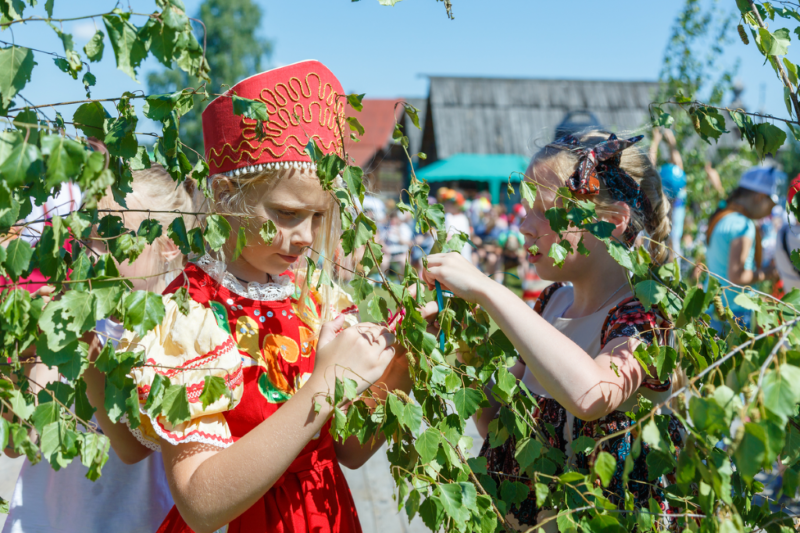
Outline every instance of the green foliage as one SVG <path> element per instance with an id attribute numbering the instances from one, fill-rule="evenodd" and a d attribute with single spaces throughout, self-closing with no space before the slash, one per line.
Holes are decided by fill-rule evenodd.
<path id="1" fill-rule="evenodd" d="M 263 70 L 272 50 L 272 43 L 259 35 L 264 20 L 262 9 L 252 0 L 203 0 L 194 16 L 205 23 L 205 36 L 201 25 L 195 25 L 191 35 L 195 42 L 206 42 L 205 58 L 213 76 L 208 87 L 209 94 L 220 94 L 230 85 Z M 202 82 L 200 78 L 172 68 L 174 61 L 173 56 L 182 56 L 171 50 L 187 36 L 176 38 L 170 28 L 164 24 L 156 33 L 153 42 L 162 52 L 152 51 L 167 69 L 162 72 L 149 74 L 147 78 L 148 91 L 152 93 L 174 93 L 186 87 L 198 87 Z M 179 123 L 180 140 L 198 153 L 203 153 L 203 143 L 201 119 L 200 115 L 208 101 L 201 96 L 192 96 L 190 109 Z"/>
<path id="2" fill-rule="evenodd" d="M 145 44 L 138 37 L 138 28 L 129 21 L 129 16 L 120 12 L 103 16 L 103 21 L 109 36 L 116 58 L 118 69 L 124 72 L 136 81 L 136 70 L 147 55 Z"/>
<path id="3" fill-rule="evenodd" d="M 11 46 L 6 48 L 0 48 L 0 112 L 5 114 L 10 106 L 15 95 L 21 91 L 30 80 L 33 67 L 37 64 L 34 60 L 32 50 L 23 47 Z"/>
<path id="4" fill-rule="evenodd" d="M 267 220 L 262 226 L 259 231 L 259 234 L 263 240 L 265 244 L 270 245 L 272 244 L 274 239 L 277 235 L 277 228 L 272 220 Z"/>
<path id="5" fill-rule="evenodd" d="M 206 217 L 206 228 L 203 235 L 204 238 L 213 251 L 219 251 L 225 243 L 229 237 L 232 229 L 229 223 L 222 215 L 212 214 Z"/>
<path id="6" fill-rule="evenodd" d="M 632 456 L 620 463 L 590 437 L 574 438 L 571 448 L 590 457 L 587 469 L 577 471 L 551 442 L 553 427 L 532 423 L 530 415 L 540 406 L 509 370 L 518 355 L 509 339 L 493 326 L 485 311 L 452 296 L 437 316 L 442 338 L 429 332 L 419 308 L 432 298 L 410 266 L 393 282 L 381 278 L 382 247 L 376 242 L 377 224 L 358 208 L 365 197 L 364 172 L 340 154 L 325 154 L 312 141 L 306 149 L 317 165 L 321 184 L 339 202 L 345 254 L 359 257 L 350 287 L 358 306 L 381 322 L 402 308 L 405 316 L 397 328 L 397 339 L 408 351 L 412 392 L 392 391 L 372 408 L 351 378 L 337 379 L 329 401 L 335 406 L 331 430 L 338 440 L 353 436 L 363 443 L 381 432 L 389 441 L 387 456 L 398 484 L 397 505 L 433 530 L 487 532 L 502 531 L 506 513 L 529 497 L 556 510 L 561 531 L 645 531 L 660 527 L 660 508 L 655 501 L 639 510 L 627 485 L 612 497 L 608 489 L 619 472 L 626 479 L 646 446 L 651 480 L 668 473 L 663 491 L 676 513 L 678 530 L 727 532 L 791 527 L 781 513 L 752 503 L 761 487 L 755 477 L 780 459 L 785 466 L 783 493 L 792 498 L 800 485 L 800 416 L 800 362 L 797 293 L 778 301 L 750 292 L 735 300 L 755 313 L 762 333 L 755 337 L 736 328 L 723 339 L 707 326 L 721 286 L 712 280 L 706 287 L 682 278 L 677 262 L 657 266 L 645 249 L 630 250 L 612 236 L 612 224 L 598 219 L 593 204 L 559 190 L 562 201 L 545 216 L 559 238 L 546 254 L 561 266 L 576 253 L 589 255 L 589 239 L 597 238 L 630 275 L 631 287 L 644 306 L 658 310 L 676 326 L 672 346 L 639 344 L 632 354 L 649 378 L 667 381 L 677 369 L 686 374 L 692 395 L 679 394 L 672 408 L 687 430 L 682 451 L 677 456 L 661 406 L 640 395 L 631 410 Z M 121 277 L 116 263 L 135 260 L 145 247 L 164 233 L 186 254 L 217 250 L 235 239 L 234 258 L 247 246 L 247 226 L 234 229 L 222 213 L 209 213 L 195 229 L 178 216 L 166 229 L 149 214 L 137 228 L 126 227 L 119 213 L 98 213 L 96 206 L 108 188 L 121 206 L 131 188 L 132 172 L 159 162 L 178 183 L 189 178 L 205 184 L 209 166 L 186 147 L 202 148 L 198 116 L 205 98 L 221 93 L 222 85 L 259 71 L 270 45 L 254 36 L 261 14 L 250 0 L 205 1 L 199 9 L 209 34 L 197 36 L 179 0 L 160 1 L 153 16 L 143 17 L 118 9 L 101 15 L 104 26 L 80 52 L 69 35 L 54 29 L 63 47 L 63 72 L 73 78 L 90 62 L 102 61 L 107 38 L 118 68 L 134 78 L 148 54 L 170 69 L 148 79 L 152 95 L 144 97 L 143 116 L 162 125 L 151 154 L 135 135 L 141 124 L 133 102 L 139 95 L 127 93 L 112 102 L 89 101 L 79 106 L 71 117 L 79 136 L 62 121 L 45 121 L 32 109 L 9 110 L 35 67 L 32 51 L 14 46 L 0 50 L 0 112 L 15 122 L 0 134 L 0 268 L 14 283 L 38 268 L 56 288 L 50 303 L 18 286 L 0 291 L 0 346 L 9 368 L 0 377 L 0 402 L 14 415 L 0 423 L 0 439 L 34 461 L 44 458 L 57 470 L 79 457 L 91 480 L 100 477 L 110 443 L 88 423 L 93 413 L 83 375 L 91 365 L 105 375 L 105 409 L 114 422 L 125 416 L 133 428 L 140 423 L 138 391 L 130 373 L 146 361 L 143 351 L 116 351 L 107 343 L 95 360 L 86 341 L 100 319 L 114 317 L 140 337 L 159 325 L 166 315 L 162 296 L 135 289 Z M 715 67 L 727 38 L 727 18 L 693 0 L 688 0 L 666 53 L 663 78 L 668 96 L 687 108 L 688 114 L 672 116 L 661 107 L 653 109 L 656 124 L 677 130 L 680 145 L 695 132 L 708 141 L 719 139 L 731 128 L 718 108 L 732 72 Z M 466 422 L 491 404 L 500 403 L 498 415 L 489 425 L 488 446 L 496 447 L 514 438 L 522 479 L 494 479 L 484 458 L 471 457 Z M 85 206 L 65 218 L 53 217 L 34 247 L 21 238 L 7 239 L 14 225 L 64 182 L 77 182 L 87 196 Z M 427 203 L 431 187 L 412 177 L 400 209 L 412 215 L 419 231 L 433 234 L 437 251 L 460 250 L 468 240 L 466 234 L 445 235 L 443 206 Z M 774 56 L 784 56 L 792 37 L 778 22 L 794 18 L 792 6 L 757 5 L 771 27 L 760 32 L 746 1 L 741 19 L 757 49 Z M 172 425 L 187 421 L 191 414 L 186 388 L 157 373 L 142 409 L 151 416 L 163 416 Z M 776 151 L 786 140 L 782 129 L 741 112 L 730 117 L 758 158 Z M 700 175 L 707 144 L 695 143 L 685 158 L 694 216 L 707 212 L 716 202 Z M 33 396 L 20 359 L 28 348 L 65 378 Z M 199 400 L 204 408 L 231 395 L 224 378 L 207 376 Z M 249 120 L 269 121 L 264 104 L 232 95 L 234 111 Z M 4 21 L 19 20 L 26 3 L 0 2 Z M 262 375 L 258 383 L 262 393 L 278 402 L 289 398 Z M 785 56 L 769 64 L 782 67 L 796 88 L 798 68 Z M 189 293 L 182 287 L 170 297 L 181 313 L 188 313 Z M 520 183 L 522 200 L 532 206 L 538 191 L 535 183 Z M 272 243 L 278 228 L 269 220 L 258 231 L 264 242 Z M 364 127 L 354 116 L 342 127 L 362 136 Z M 356 112 L 363 108 L 363 95 L 348 95 L 347 104 Z M 698 53 L 699 43 L 710 36 L 715 43 L 709 53 Z M 407 147 L 407 136 L 397 127 L 394 135 L 399 147 Z M 94 150 L 88 136 L 104 142 L 109 153 Z M 404 104 L 404 113 L 418 126 L 418 111 Z M 86 248 L 91 239 L 108 250 L 102 255 Z M 320 265 L 310 258 L 305 267 L 310 278 Z M 565 237 L 575 231 L 583 235 L 576 247 Z M 705 103 L 693 102 L 696 94 L 710 95 Z M 30 439 L 28 428 L 36 428 L 41 440 Z M 332 281 L 320 274 L 317 289 Z M 733 173 L 721 166 L 725 184 Z M 204 88 L 210 63 L 214 77 Z M 731 320 L 723 305 L 720 318 Z"/>
<path id="7" fill-rule="evenodd" d="M 127 330 L 133 331 L 141 337 L 156 326 L 161 323 L 164 317 L 165 311 L 164 305 L 161 297 L 148 291 L 133 291 L 126 296 L 124 300 L 124 325 Z"/>

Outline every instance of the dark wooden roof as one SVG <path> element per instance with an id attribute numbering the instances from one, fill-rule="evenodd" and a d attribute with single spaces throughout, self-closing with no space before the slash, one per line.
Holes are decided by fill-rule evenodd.
<path id="1" fill-rule="evenodd" d="M 357 112 L 348 106 L 348 116 L 354 116 L 359 120 L 365 131 L 358 142 L 353 142 L 349 136 L 350 130 L 345 133 L 345 147 L 349 156 L 355 159 L 355 163 L 366 171 L 371 171 L 368 167 L 378 153 L 389 146 L 392 142 L 392 135 L 395 125 L 395 121 L 401 118 L 403 111 L 402 105 L 395 105 L 401 100 L 393 99 L 363 99 L 363 111 Z"/>
<path id="2" fill-rule="evenodd" d="M 431 77 L 426 121 L 421 150 L 427 153 L 429 162 L 459 153 L 533 155 L 537 148 L 553 140 L 555 129 L 569 111 L 590 110 L 606 129 L 617 132 L 633 131 L 642 128 L 648 119 L 648 104 L 653 100 L 657 87 L 657 82 L 477 78 L 455 77 Z"/>

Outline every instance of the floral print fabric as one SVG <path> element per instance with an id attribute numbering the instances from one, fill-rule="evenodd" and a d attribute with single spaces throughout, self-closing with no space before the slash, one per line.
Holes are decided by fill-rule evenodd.
<path id="1" fill-rule="evenodd" d="M 635 422 L 623 412 L 615 411 L 598 420 L 589 422 L 575 418 L 571 428 L 567 428 L 568 412 L 555 399 L 534 395 L 539 406 L 532 415 L 548 445 L 568 455 L 571 448 L 565 438 L 567 429 L 572 441 L 583 436 L 596 440 L 631 427 Z M 629 337 L 636 338 L 647 344 L 665 345 L 671 324 L 652 310 L 647 310 L 636 298 L 628 298 L 616 305 L 608 314 L 600 333 L 603 348 L 615 338 Z M 533 482 L 522 473 L 515 458 L 516 439 L 511 435 L 505 442 L 493 449 L 487 437 L 479 454 L 487 459 L 487 470 L 498 486 L 505 480 L 524 482 L 531 492 L 522 503 L 511 507 L 510 514 L 523 526 L 535 526 L 540 511 L 545 510 L 537 505 Z M 603 442 L 593 454 L 576 453 L 570 457 L 570 465 L 589 472 L 600 450 L 613 455 L 618 464 L 611 483 L 603 492 L 612 503 L 622 506 L 622 477 L 625 461 L 631 453 L 639 432 L 637 428 Z M 671 474 L 650 482 L 647 459 L 651 451 L 650 446 L 641 441 L 641 451 L 628 477 L 628 489 L 634 494 L 636 506 L 647 506 L 650 498 L 658 502 L 664 512 L 669 514 L 669 508 L 663 493 L 663 486 L 674 481 Z M 682 446 L 681 425 L 673 415 L 668 418 L 668 432 L 677 451 Z M 534 310 L 541 314 L 555 292 L 562 284 L 553 284 L 542 292 Z M 640 386 L 663 392 L 672 387 L 669 379 L 663 382 L 648 377 Z M 559 465 L 554 475 L 563 474 L 563 465 Z"/>

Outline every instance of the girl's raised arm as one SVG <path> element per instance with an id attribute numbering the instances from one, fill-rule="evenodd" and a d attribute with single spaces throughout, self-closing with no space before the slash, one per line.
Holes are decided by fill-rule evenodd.
<path id="1" fill-rule="evenodd" d="M 546 383 L 548 392 L 566 409 L 578 418 L 588 421 L 598 419 L 613 411 L 626 400 L 640 385 L 644 376 L 641 366 L 632 354 L 640 340 L 626 337 L 615 339 L 598 357 L 593 358 L 570 339 L 562 334 L 508 289 L 485 276 L 457 253 L 430 255 L 424 278 L 430 283 L 437 280 L 458 296 L 479 304 L 485 309 L 511 341 L 535 378 L 541 383 Z M 617 368 L 616 373 L 612 367 L 612 361 Z"/>

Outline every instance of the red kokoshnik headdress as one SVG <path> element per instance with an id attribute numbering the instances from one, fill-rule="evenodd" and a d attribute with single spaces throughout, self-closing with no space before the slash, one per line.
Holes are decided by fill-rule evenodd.
<path id="1" fill-rule="evenodd" d="M 278 68 L 252 76 L 236 84 L 224 94 L 211 102 L 202 114 L 205 153 L 211 175 L 218 174 L 236 175 L 276 168 L 313 168 L 314 164 L 304 149 L 312 137 L 324 153 L 342 153 L 340 127 L 345 115 L 344 92 L 340 83 L 330 70 L 318 61 L 309 60 Z M 265 137 L 259 140 L 256 129 L 258 121 L 233 114 L 232 94 L 237 96 L 260 101 L 266 105 L 269 121 L 264 123 Z"/>

